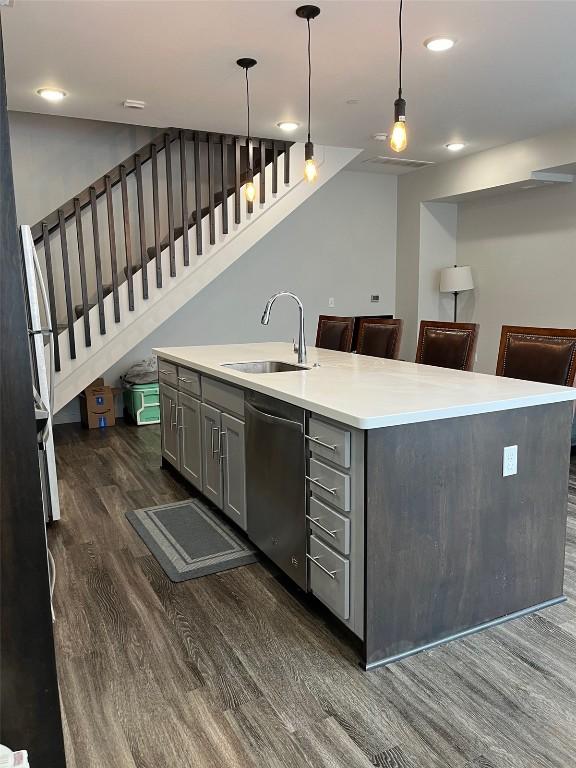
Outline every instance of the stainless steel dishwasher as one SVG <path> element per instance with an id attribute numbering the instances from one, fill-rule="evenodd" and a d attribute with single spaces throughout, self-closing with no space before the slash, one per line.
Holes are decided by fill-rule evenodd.
<path id="1" fill-rule="evenodd" d="M 307 590 L 306 537 L 306 496 L 305 471 L 304 411 L 296 406 L 253 392 L 247 392 L 245 403 L 246 431 L 246 473 L 247 533 L 252 541 L 301 588 Z"/>

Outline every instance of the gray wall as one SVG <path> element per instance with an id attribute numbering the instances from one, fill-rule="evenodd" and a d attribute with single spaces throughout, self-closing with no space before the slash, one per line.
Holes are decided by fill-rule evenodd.
<path id="1" fill-rule="evenodd" d="M 488 373 L 495 371 L 501 325 L 510 324 L 574 328 L 576 324 L 576 183 L 523 190 L 459 205 L 457 247 L 457 263 L 472 265 L 476 287 L 475 292 L 461 295 L 459 319 L 480 323 L 476 370 Z"/>
<path id="2" fill-rule="evenodd" d="M 18 223 L 32 225 L 87 186 L 149 141 L 160 129 L 112 123 L 18 112 L 9 112 L 9 121 Z"/>

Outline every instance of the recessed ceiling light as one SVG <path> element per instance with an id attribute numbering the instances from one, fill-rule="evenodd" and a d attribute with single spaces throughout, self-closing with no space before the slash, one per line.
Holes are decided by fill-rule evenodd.
<path id="1" fill-rule="evenodd" d="M 359 99 L 355 98 L 350 98 L 346 100 L 346 104 L 351 105 L 356 105 L 359 103 Z"/>
<path id="2" fill-rule="evenodd" d="M 38 95 L 47 100 L 53 102 L 58 102 L 64 99 L 66 92 L 60 89 L 52 88 L 40 88 L 37 92 Z"/>
<path id="3" fill-rule="evenodd" d="M 289 132 L 296 130 L 300 125 L 300 123 L 293 121 L 281 121 L 277 123 L 277 127 L 284 131 Z"/>
<path id="4" fill-rule="evenodd" d="M 373 139 L 377 141 L 386 141 L 388 138 L 388 133 L 383 132 L 379 132 L 372 135 L 372 139 Z"/>
<path id="5" fill-rule="evenodd" d="M 464 143 L 460 142 L 453 142 L 445 145 L 445 146 L 449 151 L 456 152 L 460 151 L 466 146 Z"/>
<path id="6" fill-rule="evenodd" d="M 452 48 L 455 44 L 455 39 L 447 37 L 433 37 L 435 38 L 430 38 L 424 41 L 424 44 L 427 49 L 434 52 L 441 52 L 446 51 Z"/>

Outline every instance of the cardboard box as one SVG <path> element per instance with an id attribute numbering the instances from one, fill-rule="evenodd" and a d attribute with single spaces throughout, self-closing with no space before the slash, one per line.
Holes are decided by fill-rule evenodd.
<path id="1" fill-rule="evenodd" d="M 91 429 L 111 426 L 115 426 L 115 407 L 114 400 L 115 390 L 109 386 L 105 385 L 103 378 L 97 379 L 80 394 L 80 400 L 81 418 L 83 426 Z"/>

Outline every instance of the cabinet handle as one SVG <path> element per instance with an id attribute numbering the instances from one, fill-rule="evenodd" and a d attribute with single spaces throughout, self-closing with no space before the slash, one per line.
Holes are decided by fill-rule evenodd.
<path id="1" fill-rule="evenodd" d="M 318 556 L 312 556 L 307 553 L 307 558 L 319 568 L 332 579 L 334 580 L 338 571 L 331 571 L 325 568 L 318 560 Z"/>
<path id="2" fill-rule="evenodd" d="M 224 449 L 224 442 L 223 438 L 225 438 L 226 440 L 226 447 L 227 449 L 227 430 L 224 430 L 220 432 L 220 436 L 219 441 L 221 450 L 220 453 L 220 460 L 223 461 L 227 458 L 227 451 L 225 455 L 223 451 Z"/>
<path id="3" fill-rule="evenodd" d="M 337 495 L 337 488 L 329 488 L 321 483 L 317 478 L 313 478 L 307 475 L 306 474 L 306 479 L 310 482 L 314 484 L 323 490 L 333 495 Z"/>
<path id="4" fill-rule="evenodd" d="M 173 373 L 173 372 L 169 370 L 159 369 L 159 373 L 166 375 L 172 375 Z"/>
<path id="5" fill-rule="evenodd" d="M 336 451 L 339 445 L 333 445 L 325 443 L 316 436 L 306 435 L 305 438 L 319 445 L 332 451 Z"/>
<path id="6" fill-rule="evenodd" d="M 171 400 L 170 401 L 170 415 L 171 429 L 178 426 L 178 419 L 177 408 L 176 404 Z M 176 421 L 172 422 L 172 408 L 174 407 L 176 414 Z"/>
<path id="7" fill-rule="evenodd" d="M 184 416 L 183 412 L 184 408 L 183 406 L 178 406 L 177 409 L 177 413 L 176 420 L 177 428 L 182 429 L 184 429 Z M 178 411 L 180 411 L 181 415 L 180 424 L 178 424 Z"/>
<path id="8" fill-rule="evenodd" d="M 184 377 L 177 376 L 178 381 L 186 383 L 192 383 L 195 381 Z"/>
<path id="9" fill-rule="evenodd" d="M 319 522 L 320 518 L 314 518 L 309 515 L 306 515 L 307 519 L 313 523 L 321 530 L 331 537 L 336 538 L 337 531 L 331 531 L 326 528 Z"/>
<path id="10" fill-rule="evenodd" d="M 211 444 L 212 456 L 216 455 L 220 453 L 220 428 L 216 426 L 211 428 Z M 216 432 L 219 437 L 218 446 L 214 449 L 214 432 Z"/>

